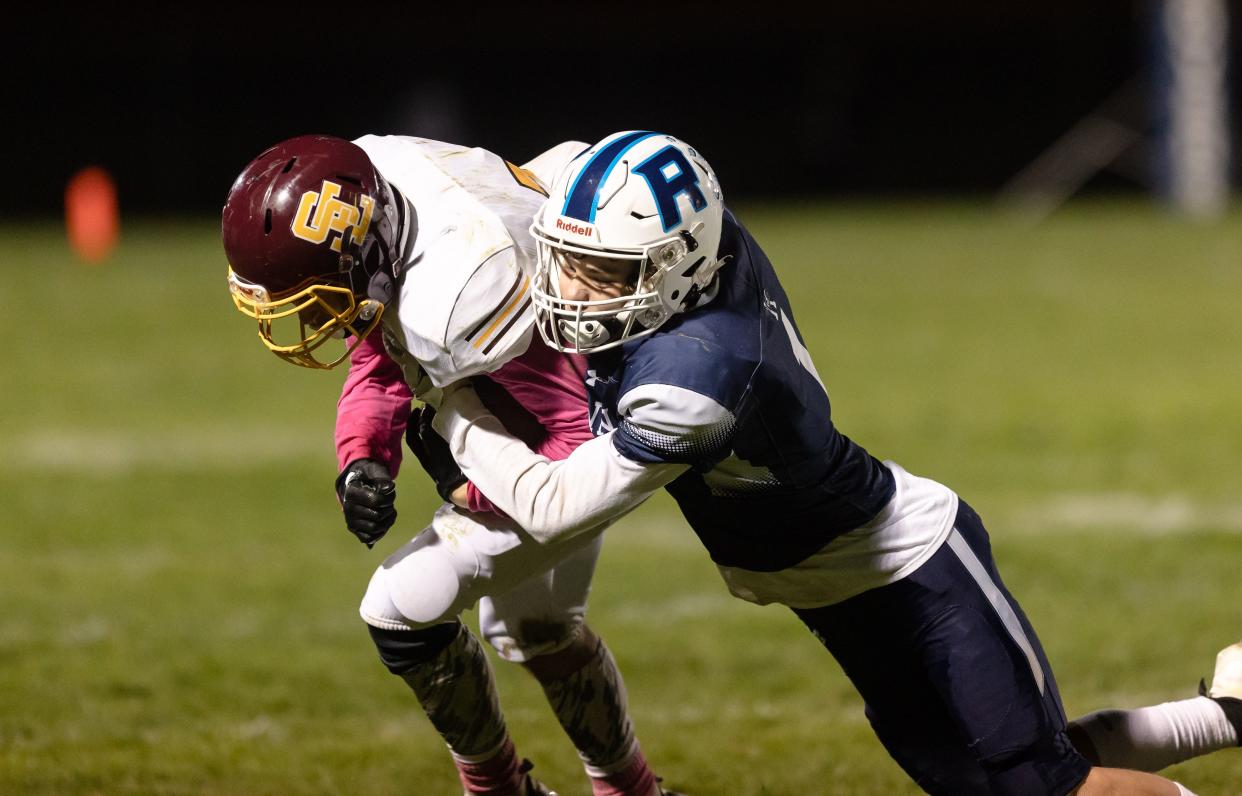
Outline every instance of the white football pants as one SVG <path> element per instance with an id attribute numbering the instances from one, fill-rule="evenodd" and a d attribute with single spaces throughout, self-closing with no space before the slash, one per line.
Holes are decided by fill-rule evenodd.
<path id="1" fill-rule="evenodd" d="M 557 543 L 541 545 L 509 519 L 493 514 L 472 514 L 446 503 L 436 512 L 430 525 L 388 557 L 373 574 L 359 609 L 363 620 L 374 627 L 394 630 L 415 629 L 453 620 L 478 602 L 481 633 L 505 660 L 519 662 L 563 648 L 574 639 L 584 619 L 590 584 L 602 544 L 604 526 Z"/>

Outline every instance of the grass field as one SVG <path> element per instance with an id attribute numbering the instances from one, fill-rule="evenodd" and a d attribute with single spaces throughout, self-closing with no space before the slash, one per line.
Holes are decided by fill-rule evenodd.
<path id="1" fill-rule="evenodd" d="M 333 495 L 332 416 L 342 374 L 301 371 L 268 355 L 227 298 L 215 223 L 131 224 L 112 262 L 97 268 L 73 263 L 56 226 L 0 227 L 0 326 L 7 341 L 0 414 L 0 794 L 452 794 L 456 782 L 441 743 L 402 686 L 381 667 L 355 610 L 374 565 L 425 521 L 437 501 L 416 468 L 400 476 L 400 530 L 369 552 L 344 531 Z M 1080 204 L 1031 229 L 970 204 L 742 208 L 742 215 L 778 265 L 842 429 L 873 452 L 956 488 L 989 522 L 1000 570 L 1042 634 L 1070 713 L 1189 697 L 1219 648 L 1242 637 L 1242 214 L 1203 228 L 1170 220 L 1141 204 Z M 666 782 L 698 796 L 914 793 L 870 733 L 858 700 L 832 660 L 786 611 L 734 601 L 663 495 L 610 531 L 593 593 L 591 621 L 610 643 L 626 675 L 640 738 Z M 517 747 L 564 796 L 589 793 L 581 769 L 532 680 L 515 666 L 496 664 Z M 1175 768 L 1171 774 L 1203 795 L 1242 793 L 1242 752 L 1230 751 Z"/>

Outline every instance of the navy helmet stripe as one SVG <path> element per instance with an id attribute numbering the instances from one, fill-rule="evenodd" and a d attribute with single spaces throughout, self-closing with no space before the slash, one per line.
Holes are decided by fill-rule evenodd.
<path id="1" fill-rule="evenodd" d="M 642 140 L 657 135 L 657 133 L 638 131 L 618 137 L 594 154 L 579 173 L 569 191 L 561 215 L 587 222 L 594 222 L 599 190 L 624 153 Z"/>

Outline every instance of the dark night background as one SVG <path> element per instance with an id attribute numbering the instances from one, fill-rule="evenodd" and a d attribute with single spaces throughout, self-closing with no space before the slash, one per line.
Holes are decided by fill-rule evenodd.
<path id="1" fill-rule="evenodd" d="M 1149 4 L 1142 2 L 912 2 L 826 3 L 813 12 L 793 3 L 722 4 L 497 6 L 460 4 L 428 11 L 418 4 L 239 8 L 202 6 L 43 11 L 17 18 L 6 41 L 5 137 L 10 190 L 1 199 L 10 215 L 57 215 L 66 178 L 83 165 L 101 164 L 115 174 L 125 213 L 200 214 L 216 212 L 234 175 L 262 148 L 283 138 L 307 132 L 412 134 L 483 146 L 519 163 L 560 139 L 594 140 L 615 129 L 660 129 L 689 140 L 710 158 L 731 197 L 990 194 L 1125 83 L 1143 72 L 1150 57 Z M 1105 173 L 1088 184 L 1088 190 L 1138 190 L 1135 181 Z"/>

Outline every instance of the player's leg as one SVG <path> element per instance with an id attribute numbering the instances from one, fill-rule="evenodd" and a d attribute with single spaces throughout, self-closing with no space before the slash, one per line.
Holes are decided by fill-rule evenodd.
<path id="1" fill-rule="evenodd" d="M 521 579 L 505 565 L 499 567 L 487 551 L 499 552 L 522 544 L 515 534 L 492 530 L 448 510 L 441 510 L 427 529 L 387 558 L 374 574 L 359 609 L 385 665 L 411 688 L 433 725 L 446 742 L 467 793 L 538 794 L 545 790 L 530 778 L 507 733 L 489 664 L 480 643 L 457 620 L 457 616 L 490 588 L 502 589 Z"/>
<path id="2" fill-rule="evenodd" d="M 1113 709 L 1094 712 L 1070 723 L 1069 733 L 1076 747 L 1097 765 L 1153 771 L 1222 749 L 1238 747 L 1242 742 L 1242 642 L 1226 648 L 1219 653 L 1211 689 L 1201 684 L 1199 697 L 1130 710 Z"/>
<path id="3" fill-rule="evenodd" d="M 466 792 L 472 794 L 518 794 L 543 792 L 538 788 L 527 784 L 528 775 L 507 732 L 489 663 L 479 642 L 461 623 L 451 622 L 415 629 L 392 630 L 368 626 L 385 666 L 403 680 L 415 695 L 427 716 L 448 746 Z"/>
<path id="4" fill-rule="evenodd" d="M 617 663 L 603 641 L 584 622 L 587 598 L 602 539 L 598 536 L 592 544 L 575 552 L 544 573 L 529 578 L 511 590 L 479 600 L 479 614 L 481 631 L 502 658 L 523 664 L 540 683 L 556 717 L 575 746 L 591 780 L 594 796 L 658 796 L 661 792 L 637 740 L 628 709 L 625 687 Z"/>
<path id="5" fill-rule="evenodd" d="M 1066 721 L 1050 666 L 1028 621 L 998 578 L 984 527 L 969 506 L 961 504 L 955 529 L 944 546 L 915 572 L 901 580 L 828 607 L 796 611 L 837 658 L 866 701 L 873 726 L 893 757 L 931 793 L 1067 794 L 1080 787 L 1088 794 L 1121 778 L 1138 789 L 1149 784 L 1176 794 L 1174 783 L 1148 775 L 1113 774 L 1103 769 L 1088 780 L 1091 764 L 1074 749 L 1066 734 Z"/>
<path id="6" fill-rule="evenodd" d="M 1196 796 L 1193 792 L 1181 785 L 1153 774 L 1131 770 L 1113 768 L 1093 767 L 1082 784 L 1072 792 L 1076 796 Z"/>

